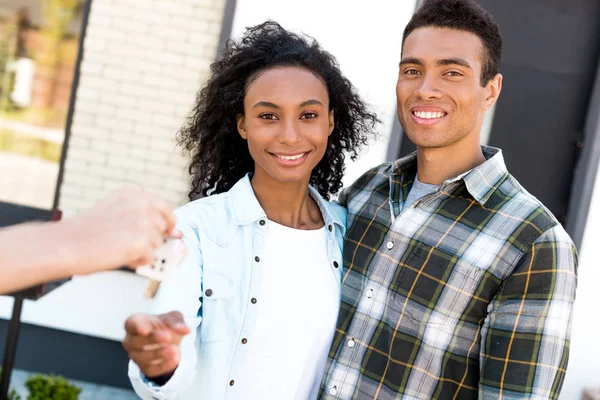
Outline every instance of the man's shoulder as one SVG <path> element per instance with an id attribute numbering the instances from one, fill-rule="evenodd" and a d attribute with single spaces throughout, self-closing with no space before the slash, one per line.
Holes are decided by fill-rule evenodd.
<path id="1" fill-rule="evenodd" d="M 389 162 L 385 162 L 366 171 L 347 188 L 345 190 L 347 198 L 350 198 L 360 192 L 371 191 L 377 188 L 383 183 L 389 182 L 389 177 L 392 172 L 393 167 L 393 163 Z"/>
<path id="2" fill-rule="evenodd" d="M 536 197 L 525 189 L 513 175 L 509 174 L 504 181 L 498 188 L 500 201 L 497 211 L 509 218 L 519 220 L 524 227 L 521 232 L 532 230 L 531 238 L 527 241 L 534 241 L 549 231 L 564 231 L 561 224 L 552 212 Z M 559 237 L 568 237 L 565 231 L 564 235 L 559 235 Z"/>

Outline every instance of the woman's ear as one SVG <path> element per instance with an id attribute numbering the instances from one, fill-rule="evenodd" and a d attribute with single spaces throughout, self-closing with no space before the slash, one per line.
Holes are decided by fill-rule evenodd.
<path id="1" fill-rule="evenodd" d="M 331 110 L 329 113 L 329 134 L 327 135 L 331 135 L 335 127 L 334 116 L 334 110 Z"/>
<path id="2" fill-rule="evenodd" d="M 236 118 L 237 122 L 237 128 L 238 132 L 243 139 L 247 141 L 247 132 L 245 126 L 245 118 L 243 115 L 239 114 Z"/>

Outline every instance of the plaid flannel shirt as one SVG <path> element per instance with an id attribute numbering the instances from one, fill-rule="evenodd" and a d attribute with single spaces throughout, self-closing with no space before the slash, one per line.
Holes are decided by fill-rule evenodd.
<path id="1" fill-rule="evenodd" d="M 577 253 L 571 239 L 551 213 L 507 172 L 500 149 L 483 147 L 487 161 L 462 176 L 443 182 L 438 190 L 403 210 L 403 205 L 416 174 L 416 154 L 368 171 L 341 194 L 339 202 L 349 208 L 348 227 L 344 251 L 342 301 L 338 324 L 320 394 L 322 399 L 493 399 L 557 399 L 563 382 L 568 359 L 571 318 L 576 286 Z"/>

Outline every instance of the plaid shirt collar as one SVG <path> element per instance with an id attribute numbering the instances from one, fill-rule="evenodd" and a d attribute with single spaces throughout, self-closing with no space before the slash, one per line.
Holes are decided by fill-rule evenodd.
<path id="1" fill-rule="evenodd" d="M 482 146 L 482 150 L 486 161 L 473 169 L 456 177 L 443 181 L 442 185 L 454 183 L 463 180 L 468 191 L 480 205 L 484 205 L 494 192 L 504 180 L 508 174 L 501 149 L 487 146 Z M 399 203 L 400 197 L 404 201 L 409 192 L 416 175 L 417 165 L 417 153 L 414 152 L 392 163 L 390 177 L 390 198 L 394 204 Z"/>

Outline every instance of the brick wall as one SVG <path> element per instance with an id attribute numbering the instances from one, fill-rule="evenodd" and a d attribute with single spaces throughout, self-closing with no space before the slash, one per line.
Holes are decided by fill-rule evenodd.
<path id="1" fill-rule="evenodd" d="M 109 191 L 126 183 L 138 184 L 177 205 L 185 203 L 189 182 L 185 159 L 175 142 L 175 134 L 189 112 L 197 91 L 208 75 L 210 63 L 215 59 L 223 15 L 225 0 L 93 0 L 85 42 L 81 71 L 59 205 L 66 215 L 88 207 L 101 198 Z"/>

